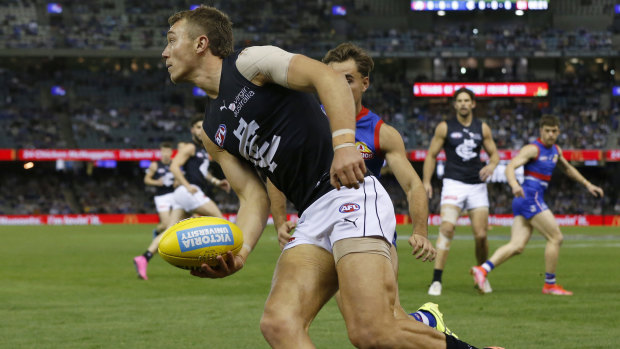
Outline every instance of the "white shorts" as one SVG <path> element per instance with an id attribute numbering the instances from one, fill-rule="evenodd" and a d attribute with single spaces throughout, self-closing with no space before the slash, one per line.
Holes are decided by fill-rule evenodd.
<path id="1" fill-rule="evenodd" d="M 453 179 L 443 178 L 443 186 L 441 194 L 441 201 L 440 206 L 447 204 L 459 207 L 461 211 L 470 210 L 480 207 L 488 207 L 489 205 L 487 187 L 487 183 L 473 184 L 467 184 Z"/>
<path id="2" fill-rule="evenodd" d="M 180 205 L 176 203 L 173 192 L 162 195 L 154 196 L 154 200 L 157 212 L 168 212 L 173 209 L 181 208 L 181 206 Z"/>
<path id="3" fill-rule="evenodd" d="M 311 244 L 321 247 L 330 252 L 334 243 L 339 240 L 354 237 L 383 237 L 388 243 L 392 243 L 396 225 L 395 215 L 393 205 L 387 192 L 374 176 L 367 176 L 359 189 L 341 188 L 339 191 L 335 189 L 327 193 L 318 199 L 307 208 L 299 219 L 293 235 L 284 248 L 285 250 L 301 244 Z"/>
<path id="4" fill-rule="evenodd" d="M 195 193 L 191 194 L 182 184 L 175 189 L 174 194 L 174 201 L 178 204 L 180 208 L 187 212 L 191 212 L 197 208 L 209 202 L 210 198 L 206 196 L 200 188 L 195 185 L 191 186 L 199 190 Z"/>

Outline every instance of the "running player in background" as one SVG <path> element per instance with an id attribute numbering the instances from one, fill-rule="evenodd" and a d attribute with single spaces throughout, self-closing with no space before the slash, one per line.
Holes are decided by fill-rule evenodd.
<path id="1" fill-rule="evenodd" d="M 203 120 L 202 116 L 196 116 L 190 121 L 191 126 L 192 142 L 182 144 L 170 165 L 170 170 L 178 184 L 173 193 L 175 206 L 170 215 L 168 227 L 185 218 L 190 217 L 194 214 L 205 216 L 223 217 L 221 212 L 217 206 L 204 192 L 210 184 L 214 185 L 228 192 L 230 191 L 230 185 L 226 179 L 217 179 L 208 172 L 209 164 L 209 156 L 200 141 Z M 147 281 L 147 264 L 156 252 L 162 235 L 158 235 L 150 244 L 146 251 L 141 255 L 134 258 L 134 264 L 139 277 Z"/>
<path id="2" fill-rule="evenodd" d="M 433 194 L 431 179 L 436 166 L 436 158 L 441 149 L 445 150 L 446 160 L 440 206 L 441 223 L 436 244 L 437 254 L 432 282 L 428 291 L 428 295 L 439 296 L 442 292 L 442 274 L 445 267 L 457 220 L 463 211 L 468 211 L 475 240 L 475 255 L 479 264 L 488 258 L 488 244 L 487 237 L 489 205 L 486 181 L 492 174 L 499 162 L 499 157 L 490 127 L 473 116 L 473 110 L 476 105 L 473 92 L 465 88 L 461 88 L 454 93 L 454 106 L 457 116 L 450 120 L 439 123 L 432 138 L 423 167 L 423 183 L 429 199 Z M 480 151 L 483 146 L 489 157 L 489 163 L 484 166 L 480 158 Z M 487 280 L 484 285 L 484 293 L 492 290 Z"/>
<path id="3" fill-rule="evenodd" d="M 385 123 L 378 115 L 363 106 L 362 101 L 363 93 L 370 87 L 370 73 L 374 67 L 374 62 L 367 52 L 352 43 L 344 43 L 331 50 L 321 60 L 336 71 L 344 74 L 346 79 L 353 94 L 356 110 L 356 129 L 355 136 L 356 148 L 361 154 L 369 171 L 379 178 L 385 160 L 394 174 L 402 188 L 407 195 L 409 206 L 409 212 L 413 222 L 413 233 L 409 239 L 409 244 L 414 247 L 428 245 L 432 248 L 427 236 L 428 206 L 421 180 L 407 159 L 404 143 L 398 131 Z M 286 221 L 286 197 L 269 182 L 268 188 L 274 222 L 277 228 L 279 242 L 282 249 L 289 241 L 296 223 Z M 412 315 L 415 319 L 446 333 L 454 335 L 444 324 L 443 317 L 436 304 L 427 302 Z M 392 264 L 396 277 L 398 276 L 398 256 L 396 248 L 396 232 L 390 250 Z M 409 316 L 400 304 L 397 290 L 394 306 L 395 316 L 401 318 Z M 335 297 L 339 305 L 342 304 L 338 292 Z"/>
<path id="4" fill-rule="evenodd" d="M 581 184 L 595 197 L 600 197 L 604 195 L 603 190 L 586 179 L 563 157 L 561 148 L 555 144 L 559 134 L 559 121 L 557 117 L 550 115 L 544 115 L 540 121 L 540 138 L 534 142 L 523 147 L 517 156 L 510 161 L 505 171 L 508 182 L 514 195 L 513 206 L 514 221 L 511 230 L 511 238 L 510 242 L 498 248 L 488 261 L 479 266 L 472 267 L 471 272 L 475 282 L 479 288 L 483 285 L 489 272 L 513 256 L 522 253 L 531 236 L 534 228 L 539 231 L 547 241 L 545 251 L 545 282 L 542 290 L 542 294 L 561 295 L 573 295 L 571 291 L 566 290 L 556 282 L 556 268 L 563 236 L 553 214 L 549 209 L 543 199 L 554 169 L 556 165 L 572 179 Z M 521 187 L 516 178 L 515 169 L 524 165 L 524 181 Z"/>
<path id="5" fill-rule="evenodd" d="M 163 141 L 160 145 L 160 151 L 161 157 L 159 161 L 152 161 L 146 172 L 144 179 L 145 184 L 156 188 L 154 199 L 156 210 L 159 216 L 159 223 L 152 233 L 154 238 L 165 230 L 169 225 L 170 213 L 175 206 L 173 193 L 175 188 L 174 185 L 174 176 L 170 170 L 170 166 L 172 159 L 172 143 Z"/>

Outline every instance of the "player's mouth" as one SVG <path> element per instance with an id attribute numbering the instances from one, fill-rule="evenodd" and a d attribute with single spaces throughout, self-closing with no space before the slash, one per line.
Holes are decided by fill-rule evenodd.
<path id="1" fill-rule="evenodd" d="M 167 71 L 168 69 L 169 71 L 172 65 L 170 64 L 166 64 Z"/>

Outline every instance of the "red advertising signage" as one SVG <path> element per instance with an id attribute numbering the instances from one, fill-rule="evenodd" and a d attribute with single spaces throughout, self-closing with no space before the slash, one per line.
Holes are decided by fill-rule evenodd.
<path id="1" fill-rule="evenodd" d="M 18 152 L 18 159 L 24 161 L 52 161 L 56 160 L 77 161 L 115 160 L 122 161 L 157 160 L 161 158 L 160 149 L 20 149 Z"/>
<path id="2" fill-rule="evenodd" d="M 620 161 L 620 149 L 612 149 L 614 150 L 609 150 L 605 151 L 605 159 L 608 161 Z"/>
<path id="3" fill-rule="evenodd" d="M 459 82 L 455 83 L 451 82 L 436 82 L 432 83 L 414 83 L 413 90 L 414 97 L 452 97 L 455 91 L 463 87 L 467 88 L 474 92 L 477 97 L 544 97 L 548 95 L 549 90 L 548 83 L 544 82 L 535 82 L 523 83 L 519 82 L 503 83 L 469 83 Z"/>
<path id="4" fill-rule="evenodd" d="M 16 159 L 15 149 L 0 149 L 0 161 L 12 161 Z"/>

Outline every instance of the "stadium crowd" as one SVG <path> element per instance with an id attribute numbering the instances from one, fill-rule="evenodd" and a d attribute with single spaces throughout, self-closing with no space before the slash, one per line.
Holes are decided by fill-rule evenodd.
<path id="1" fill-rule="evenodd" d="M 187 123 L 194 114 L 203 112 L 204 96 L 195 96 L 189 87 L 175 86 L 170 82 L 162 63 L 156 59 L 68 58 L 1 58 L 0 63 L 0 127 L 6 131 L 0 139 L 0 148 L 157 148 L 160 142 L 188 140 Z M 337 42 L 351 40 L 371 51 L 387 56 L 395 52 L 413 55 L 451 51 L 467 52 L 481 56 L 494 52 L 517 57 L 519 52 L 551 51 L 599 53 L 603 56 L 612 49 L 612 32 L 587 29 L 563 30 L 551 27 L 510 24 L 475 26 L 471 24 L 433 26 L 430 31 L 415 29 L 368 29 L 361 21 L 372 14 L 366 1 L 343 1 L 339 2 L 360 15 L 348 17 L 345 24 L 332 14 L 331 3 L 320 1 L 214 1 L 214 5 L 233 15 L 237 47 L 271 44 L 318 58 Z M 7 49 L 85 49 L 114 51 L 123 50 L 162 50 L 170 8 L 189 8 L 191 0 L 156 0 L 146 3 L 135 0 L 79 2 L 62 2 L 63 13 L 48 13 L 43 0 L 9 0 L 0 3 L 0 47 Z M 537 119 L 544 113 L 552 113 L 560 117 L 562 133 L 557 143 L 565 149 L 600 149 L 619 146 L 610 142 L 619 131 L 620 106 L 610 95 L 614 80 L 594 79 L 581 63 L 558 75 L 550 83 L 550 97 L 531 99 L 480 99 L 474 114 L 490 125 L 498 149 L 517 149 L 536 138 L 538 131 Z M 17 169 L 3 172 L 1 180 L 0 214 L 45 213 L 104 213 L 153 212 L 151 192 L 144 188 L 141 172 L 135 163 L 130 171 L 82 167 L 68 176 L 66 172 L 44 171 L 45 183 L 32 176 L 15 176 Z M 440 78 L 445 81 L 470 81 L 479 77 L 460 74 L 450 67 L 443 76 L 409 76 L 389 66 L 390 57 L 384 63 L 380 58 L 371 77 L 371 86 L 364 96 L 364 103 L 401 133 L 408 149 L 427 149 L 437 123 L 452 117 L 454 112 L 447 99 L 431 101 L 411 96 L 411 86 L 415 82 Z M 620 213 L 620 202 L 613 194 L 601 200 L 583 193 L 563 177 L 550 188 L 549 203 L 554 213 Z M 512 196 L 506 183 L 493 183 L 489 185 L 492 213 L 510 213 Z M 384 180 L 399 213 L 406 213 L 407 201 L 393 177 L 386 175 Z M 236 211 L 237 197 L 215 191 L 215 200 L 225 212 Z M 591 181 L 612 186 L 610 177 L 601 171 L 592 173 Z M 486 77 L 490 81 L 518 80 L 515 73 Z M 430 211 L 437 213 L 440 184 L 437 180 Z M 537 79 L 530 72 L 522 79 Z"/>

